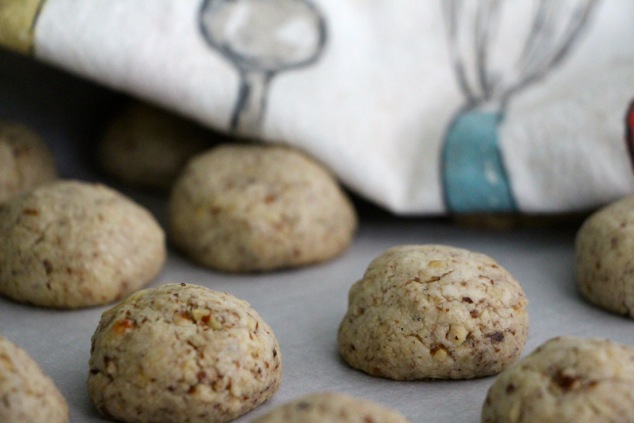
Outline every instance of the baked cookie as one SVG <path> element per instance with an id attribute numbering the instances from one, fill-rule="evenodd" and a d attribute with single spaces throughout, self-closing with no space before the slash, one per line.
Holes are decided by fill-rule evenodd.
<path id="1" fill-rule="evenodd" d="M 352 204 L 333 178 L 323 167 L 299 152 L 282 146 L 223 145 L 192 159 L 173 188 L 169 204 L 170 235 L 174 243 L 195 261 L 205 266 L 229 272 L 251 272 L 293 267 L 324 261 L 340 254 L 349 246 L 356 228 L 356 214 Z"/>
<path id="2" fill-rule="evenodd" d="M 526 340 L 528 328 L 527 301 L 521 286 L 509 273 L 488 256 L 462 249 L 438 245 L 407 245 L 391 248 L 371 262 L 362 279 L 352 286 L 349 293 L 348 310 L 339 327 L 338 342 L 341 355 L 353 367 L 372 375 L 398 380 L 437 379 L 465 379 L 497 374 L 518 358 Z"/>
<path id="3" fill-rule="evenodd" d="M 158 288 L 139 291 L 104 313 L 92 339 L 88 392 L 97 409 L 107 418 L 127 422 L 228 422 L 249 411 L 268 399 L 277 391 L 281 380 L 282 368 L 280 350 L 274 334 L 269 326 L 248 303 L 228 294 L 189 284 L 168 284 Z"/>
<path id="4" fill-rule="evenodd" d="M 100 141 L 97 152 L 98 162 L 105 171 L 119 180 L 131 186 L 168 191 L 187 161 L 193 156 L 213 146 L 222 136 L 205 129 L 191 121 L 162 109 L 139 102 L 131 102 L 116 115 L 108 124 Z"/>
<path id="5" fill-rule="evenodd" d="M 0 422 L 13 423 L 67 423 L 69 419 L 68 406 L 64 398 L 50 378 L 44 374 L 36 362 L 23 350 L 5 338 L 0 335 Z"/>
<path id="6" fill-rule="evenodd" d="M 490 388 L 483 406 L 481 422 L 486 423 L 510 422 L 515 423 L 585 423 L 634 422 L 634 348 L 602 339 L 589 339 L 574 337 L 560 337 L 548 341 L 512 367 L 500 374 Z"/>
<path id="7" fill-rule="evenodd" d="M 611 312 L 634 317 L 634 195 L 623 199 L 605 207 L 588 217 L 578 231 L 575 244 L 575 266 L 576 280 L 581 294 L 590 302 Z"/>
<path id="8" fill-rule="evenodd" d="M 53 156 L 51 152 L 39 136 L 29 128 L 23 125 L 6 121 L 0 121 L 0 206 L 21 192 L 58 178 L 57 171 Z"/>
<path id="9" fill-rule="evenodd" d="M 74 181 L 59 181 L 36 188 L 13 199 L 0 212 L 0 294 L 16 300 L 42 306 L 65 308 L 75 308 L 109 303 L 137 290 L 154 279 L 161 270 L 166 255 L 164 232 L 149 212 L 121 194 L 105 186 Z"/>
<path id="10" fill-rule="evenodd" d="M 335 423 L 370 423 L 374 422 L 389 423 L 407 423 L 411 421 L 398 412 L 367 400 L 358 399 L 344 394 L 328 392 L 310 394 L 289 402 L 251 421 L 251 423 L 320 423 L 324 422 Z"/>

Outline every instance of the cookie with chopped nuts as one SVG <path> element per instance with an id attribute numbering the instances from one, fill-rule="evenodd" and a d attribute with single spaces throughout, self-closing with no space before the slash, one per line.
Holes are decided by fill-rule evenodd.
<path id="1" fill-rule="evenodd" d="M 356 398 L 345 394 L 330 392 L 322 392 L 307 395 L 284 404 L 261 416 L 251 421 L 251 423 L 320 423 L 324 422 L 335 423 L 410 423 L 409 419 L 396 411 L 370 401 Z"/>
<path id="2" fill-rule="evenodd" d="M 585 220 L 577 233 L 575 244 L 575 270 L 578 287 L 582 295 L 590 302 L 606 310 L 634 318 L 634 261 L 632 257 L 634 253 L 634 196 L 630 196 L 609 205 L 597 211 Z"/>
<path id="3" fill-rule="evenodd" d="M 215 269 L 231 272 L 255 272 L 294 267 L 325 261 L 342 253 L 351 243 L 357 222 L 354 208 L 331 174 L 313 160 L 295 150 L 280 146 L 246 145 L 223 145 L 192 159 L 172 190 L 169 206 L 170 235 L 175 244 L 196 262 Z"/>
<path id="4" fill-rule="evenodd" d="M 604 339 L 565 336 L 547 341 L 530 354 L 499 375 L 489 390 L 483 405 L 481 423 L 513 422 L 518 423 L 570 423 L 634 422 L 634 347 L 620 344 Z"/>
<path id="5" fill-rule="evenodd" d="M 251 410 L 271 397 L 278 389 L 281 380 L 282 366 L 279 345 L 271 328 L 248 303 L 229 294 L 190 284 L 169 284 L 156 288 L 139 291 L 104 313 L 92 339 L 88 391 L 92 401 L 101 414 L 107 418 L 127 422 L 228 422 Z"/>
<path id="6" fill-rule="evenodd" d="M 0 336 L 0 422 L 39 423 L 43 422 L 52 423 L 67 423 L 69 419 L 69 413 L 66 401 L 51 379 L 43 373 L 41 369 L 28 353 L 4 337 Z"/>
<path id="7" fill-rule="evenodd" d="M 102 168 L 110 175 L 131 186 L 166 191 L 170 189 L 177 176 L 190 158 L 214 145 L 220 136 L 202 128 L 193 122 L 162 109 L 140 102 L 131 102 L 122 109 L 107 125 L 98 146 L 97 159 Z"/>
<path id="8" fill-rule="evenodd" d="M 125 196 L 103 185 L 72 181 L 59 181 L 36 188 L 13 199 L 0 212 L 0 294 L 17 301 L 48 307 L 63 308 L 85 307 L 109 303 L 141 288 L 153 280 L 162 268 L 166 253 L 164 232 L 148 211 Z"/>
<path id="9" fill-rule="evenodd" d="M 398 380 L 439 379 L 465 379 L 497 374 L 519 357 L 526 340 L 528 329 L 527 301 L 521 285 L 491 257 L 463 249 L 439 245 L 405 245 L 389 249 L 371 262 L 363 277 L 350 288 L 348 309 L 339 327 L 338 342 L 340 353 L 350 365 L 371 375 Z"/>
<path id="10" fill-rule="evenodd" d="M 54 180 L 58 177 L 57 170 L 52 153 L 39 135 L 29 128 L 21 124 L 7 121 L 0 121 L 0 206 L 21 192 Z"/>

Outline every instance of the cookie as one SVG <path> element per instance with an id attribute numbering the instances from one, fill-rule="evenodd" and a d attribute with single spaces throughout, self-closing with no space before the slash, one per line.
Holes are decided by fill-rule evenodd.
<path id="1" fill-rule="evenodd" d="M 172 241 L 193 260 L 205 266 L 228 272 L 253 272 L 295 267 L 325 261 L 342 253 L 350 245 L 357 226 L 356 214 L 352 204 L 331 175 L 323 167 L 299 152 L 282 146 L 240 145 L 223 145 L 194 158 L 188 165 L 174 186 L 169 203 L 169 230 Z"/>
<path id="2" fill-rule="evenodd" d="M 398 380 L 437 379 L 465 379 L 497 374 L 519 357 L 526 340 L 528 329 L 527 301 L 521 286 L 512 276 L 490 257 L 463 249 L 437 245 L 406 245 L 391 248 L 372 261 L 362 279 L 352 286 L 349 293 L 348 309 L 339 327 L 338 342 L 341 355 L 350 365 L 371 375 Z"/>
<path id="3" fill-rule="evenodd" d="M 127 422 L 228 422 L 251 410 L 271 397 L 279 387 L 282 371 L 280 349 L 274 334 L 269 326 L 248 303 L 226 293 L 216 292 L 201 286 L 186 284 L 168 284 L 157 288 L 139 291 L 104 313 L 92 339 L 88 392 L 93 403 L 106 418 Z"/>
<path id="4" fill-rule="evenodd" d="M 109 303 L 137 290 L 152 281 L 161 270 L 166 254 L 164 232 L 149 212 L 123 195 L 105 186 L 74 181 L 59 181 L 36 188 L 13 199 L 0 212 L 0 294 L 15 300 L 48 307 L 67 308 L 85 307 Z"/>
<path id="5" fill-rule="evenodd" d="M 53 155 L 40 136 L 26 126 L 16 123 L 5 121 L 0 121 L 0 205 L 4 204 L 13 197 L 22 192 L 56 179 L 58 175 Z"/>
<path id="6" fill-rule="evenodd" d="M 251 421 L 251 423 L 320 423 L 324 422 L 335 423 L 370 423 L 374 422 L 389 423 L 407 423 L 411 421 L 398 412 L 367 400 L 358 399 L 342 393 L 324 392 L 306 395 L 276 408 L 260 417 Z"/>
<path id="7" fill-rule="evenodd" d="M 68 406 L 64 398 L 50 378 L 44 374 L 36 362 L 23 350 L 4 337 L 0 336 L 0 422 L 33 423 L 67 423 L 69 419 Z"/>
<path id="8" fill-rule="evenodd" d="M 590 302 L 604 309 L 634 318 L 634 195 L 604 207 L 587 218 L 577 233 L 575 244 L 575 271 L 577 284 L 582 295 Z"/>
<path id="9" fill-rule="evenodd" d="M 187 161 L 193 156 L 211 147 L 221 136 L 205 129 L 191 121 L 162 109 L 139 102 L 132 102 L 120 111 L 108 124 L 98 145 L 97 156 L 98 162 L 107 173 L 124 183 L 134 187 L 168 191 Z"/>
<path id="10" fill-rule="evenodd" d="M 529 355 L 498 376 L 490 388 L 482 409 L 481 422 L 486 423 L 568 423 L 634 422 L 634 348 L 602 339 L 593 339 L 574 337 L 559 337 L 546 342 Z"/>

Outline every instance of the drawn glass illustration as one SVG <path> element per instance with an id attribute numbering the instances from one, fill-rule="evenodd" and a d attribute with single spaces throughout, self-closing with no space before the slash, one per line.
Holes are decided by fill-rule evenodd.
<path id="1" fill-rule="evenodd" d="M 259 133 L 266 104 L 267 94 L 271 80 L 277 73 L 306 66 L 316 62 L 321 54 L 325 43 L 326 33 L 325 21 L 316 6 L 308 0 L 204 0 L 199 15 L 199 21 L 201 32 L 206 42 L 234 65 L 240 75 L 240 88 L 229 128 L 243 135 L 255 135 Z"/>
<path id="2" fill-rule="evenodd" d="M 466 101 L 464 105 L 456 114 L 446 133 L 441 160 L 444 195 L 447 209 L 454 212 L 512 212 L 518 209 L 499 147 L 498 127 L 504 116 L 506 107 L 514 95 L 542 79 L 567 57 L 581 38 L 580 36 L 599 0 L 529 0 L 525 6 L 530 6 L 532 13 L 527 15 L 524 32 L 512 27 L 514 34 L 510 35 L 516 51 L 504 51 L 505 56 L 495 55 L 495 48 L 503 37 L 508 37 L 505 9 L 511 2 L 502 0 L 441 0 L 444 14 L 453 69 L 460 89 Z M 526 35 L 517 39 L 518 32 Z"/>

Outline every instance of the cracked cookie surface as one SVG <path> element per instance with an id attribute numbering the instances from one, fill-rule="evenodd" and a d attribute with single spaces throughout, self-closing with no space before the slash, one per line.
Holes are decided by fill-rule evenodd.
<path id="1" fill-rule="evenodd" d="M 321 392 L 306 395 L 282 405 L 251 421 L 251 423 L 320 423 L 324 422 L 337 423 L 408 423 L 411 421 L 398 412 L 389 408 L 367 400 L 360 399 L 344 394 L 332 392 Z"/>
<path id="2" fill-rule="evenodd" d="M 539 346 L 536 350 L 499 375 L 491 387 L 483 405 L 481 422 L 486 423 L 568 423 L 634 422 L 634 348 L 603 339 L 566 336 L 552 339 Z"/>
<path id="3" fill-rule="evenodd" d="M 64 398 L 50 378 L 44 374 L 38 364 L 22 349 L 4 337 L 0 336 L 0 422 L 33 423 L 67 423 L 69 418 L 68 406 Z"/>
<path id="4" fill-rule="evenodd" d="M 92 339 L 88 388 L 91 399 L 99 411 L 108 418 L 129 422 L 228 422 L 249 411 L 268 399 L 277 391 L 281 380 L 282 368 L 279 345 L 270 327 L 248 303 L 228 294 L 189 284 L 168 284 L 161 287 L 139 291 L 104 313 Z"/>
<path id="5" fill-rule="evenodd" d="M 519 283 L 493 259 L 485 255 L 462 249 L 439 245 L 406 245 L 391 248 L 371 262 L 362 279 L 354 284 L 349 291 L 348 310 L 339 327 L 338 340 L 340 353 L 350 365 L 371 375 L 398 380 L 437 379 L 464 379 L 497 374 L 518 358 L 526 341 L 528 329 L 527 300 Z"/>
<path id="6" fill-rule="evenodd" d="M 72 181 L 59 181 L 36 188 L 13 199 L 0 212 L 0 294 L 15 300 L 48 307 L 67 308 L 87 307 L 112 302 L 144 286 L 156 277 L 163 265 L 166 253 L 164 232 L 149 212 L 123 195 L 103 185 Z"/>
<path id="7" fill-rule="evenodd" d="M 604 309 L 615 313 L 634 317 L 634 258 L 634 195 L 611 204 L 599 210 L 587 218 L 579 230 L 575 242 L 575 266 L 576 280 L 581 294 L 590 302 Z"/>
<path id="8" fill-rule="evenodd" d="M 195 158 L 190 162 L 172 190 L 169 207 L 170 235 L 175 244 L 197 263 L 228 272 L 253 272 L 301 266 L 324 261 L 341 254 L 351 243 L 357 224 L 356 214 L 352 204 L 332 176 L 321 166 L 298 151 L 279 146 L 245 145 L 223 145 Z"/>
<path id="9" fill-rule="evenodd" d="M 21 192 L 56 179 L 58 175 L 57 170 L 52 153 L 40 137 L 26 126 L 12 122 L 0 120 L 0 204 L 5 203 Z"/>

